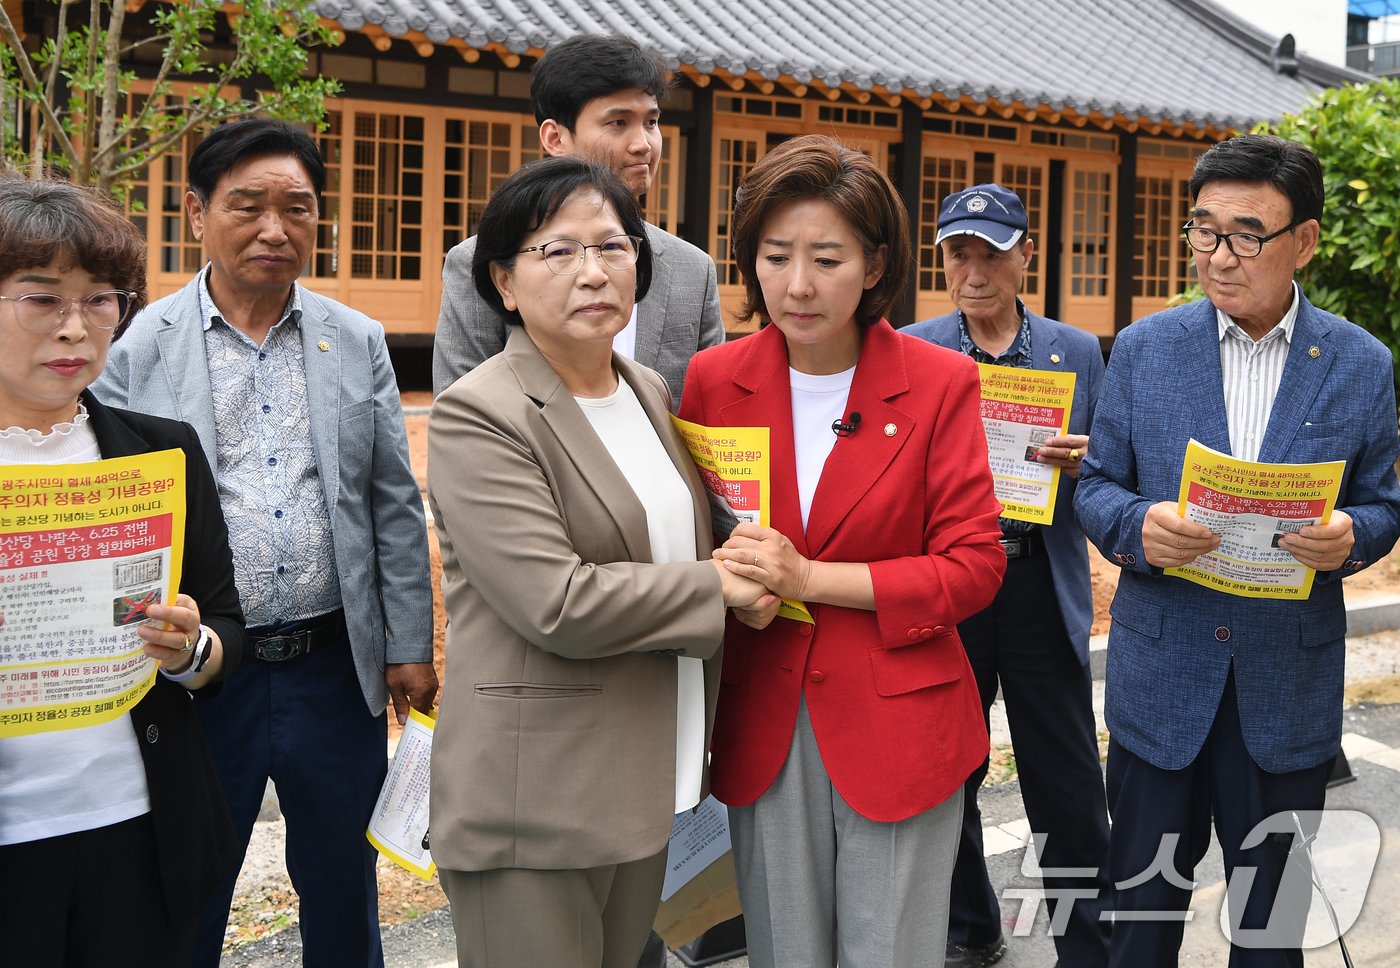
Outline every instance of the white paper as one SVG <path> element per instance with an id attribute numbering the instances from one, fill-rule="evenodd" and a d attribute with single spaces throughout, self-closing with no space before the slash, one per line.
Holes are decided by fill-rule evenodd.
<path id="1" fill-rule="evenodd" d="M 404 726 L 392 761 L 371 818 L 367 836 L 379 851 L 394 862 L 426 879 L 431 877 L 435 868 L 428 844 L 430 774 L 433 721 L 416 710 L 412 710 L 408 720 Z"/>
<path id="2" fill-rule="evenodd" d="M 676 816 L 669 844 L 666 873 L 660 899 L 665 902 L 678 892 L 682 887 L 730 849 L 731 843 L 726 807 L 709 795 L 698 806 L 694 812 L 688 811 Z"/>

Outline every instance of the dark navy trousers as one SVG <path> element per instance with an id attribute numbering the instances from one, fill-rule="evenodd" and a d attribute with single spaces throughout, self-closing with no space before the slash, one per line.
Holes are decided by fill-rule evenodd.
<path id="1" fill-rule="evenodd" d="M 958 625 L 981 695 L 985 718 L 1001 688 L 1011 732 L 1023 802 L 1032 832 L 1045 837 L 1039 860 L 1052 923 L 1064 922 L 1065 930 L 1054 938 L 1060 963 L 1068 968 L 1102 968 L 1107 963 L 1109 923 L 1099 918 L 1111 899 L 1111 885 L 1106 871 L 1108 832 L 1104 785 L 1098 753 L 1089 668 L 1080 663 L 1068 639 L 1055 595 L 1049 560 L 1038 543 L 1036 556 L 1010 559 L 1003 583 L 991 606 Z M 965 782 L 962 834 L 952 883 L 949 940 L 975 947 L 993 942 L 1001 931 L 1001 909 L 983 857 L 982 819 L 976 795 L 989 769 L 986 760 Z M 1073 875 L 1055 875 L 1052 869 L 1077 869 Z"/>
<path id="2" fill-rule="evenodd" d="M 1311 895 L 1310 883 L 1283 879 L 1285 868 L 1302 860 L 1289 858 L 1292 837 L 1267 835 L 1259 845 L 1243 851 L 1241 845 L 1260 822 L 1283 811 L 1321 811 L 1332 761 L 1304 770 L 1275 774 L 1258 767 L 1244 745 L 1231 671 L 1211 730 L 1197 759 L 1183 770 L 1161 770 L 1111 740 L 1107 768 L 1108 795 L 1113 822 L 1110 846 L 1110 871 L 1117 887 L 1110 964 L 1114 968 L 1175 968 L 1182 938 L 1193 872 L 1210 845 L 1212 821 L 1221 846 L 1232 909 L 1236 910 L 1234 889 L 1250 886 L 1241 926 L 1258 931 L 1272 923 L 1279 944 L 1256 948 L 1231 945 L 1229 968 L 1303 968 L 1301 942 Z M 1168 859 L 1172 869 L 1143 878 L 1144 873 L 1162 867 L 1161 859 Z M 1317 826 L 1303 817 L 1305 834 L 1314 835 Z M 1251 868 L 1252 881 L 1234 879 Z M 1268 919 L 1277 899 L 1279 910 L 1272 922 Z"/>
<path id="3" fill-rule="evenodd" d="M 377 901 L 376 853 L 364 834 L 387 770 L 387 716 L 370 714 L 356 675 L 348 638 L 342 628 L 337 642 L 277 664 L 248 658 L 213 699 L 198 702 L 199 713 L 235 829 L 245 853 L 269 778 L 275 783 L 279 804 L 286 823 L 286 859 L 291 882 L 299 897 L 299 923 L 305 968 L 383 968 Z M 217 968 L 236 879 L 234 874 L 204 906 L 197 929 L 195 968 Z"/>

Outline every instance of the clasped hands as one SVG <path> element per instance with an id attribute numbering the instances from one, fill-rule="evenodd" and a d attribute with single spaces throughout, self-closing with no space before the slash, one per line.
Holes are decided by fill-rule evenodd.
<path id="1" fill-rule="evenodd" d="M 1201 555 L 1216 549 L 1220 543 L 1219 536 L 1203 525 L 1185 519 L 1178 512 L 1176 502 L 1166 501 L 1154 504 L 1147 510 L 1142 527 L 1142 543 L 1146 562 L 1156 567 L 1177 567 L 1188 564 Z M 1308 525 L 1297 532 L 1280 536 L 1278 546 L 1289 553 L 1300 563 L 1320 571 L 1334 570 L 1345 562 L 1355 543 L 1352 520 L 1346 513 L 1334 509 L 1328 524 Z"/>
<path id="2" fill-rule="evenodd" d="M 756 629 L 765 628 L 776 615 L 782 598 L 801 599 L 811 574 L 812 562 L 800 554 L 786 537 L 772 528 L 741 522 L 722 546 L 714 550 L 712 560 L 725 587 L 725 601 L 740 621 Z M 736 601 L 730 599 L 730 588 L 735 591 Z"/>

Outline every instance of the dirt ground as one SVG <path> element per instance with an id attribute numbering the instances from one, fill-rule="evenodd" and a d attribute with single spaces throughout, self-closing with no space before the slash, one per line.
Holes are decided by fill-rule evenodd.
<path id="1" fill-rule="evenodd" d="M 380 918 L 386 926 L 421 916 L 447 904 L 436 879 L 426 882 L 382 859 L 379 866 Z M 296 896 L 286 887 L 269 888 L 236 898 L 229 940 L 230 948 L 286 927 L 295 922 Z M 426 488 L 426 414 L 412 412 L 431 404 L 431 395 L 425 391 L 404 393 L 412 465 L 422 487 Z M 1395 554 L 1347 581 L 1349 595 L 1364 593 L 1400 593 L 1400 554 Z M 1090 548 L 1096 619 L 1092 630 L 1095 635 L 1108 631 L 1108 607 L 1117 583 L 1118 570 Z M 440 680 L 444 677 L 443 656 L 443 630 L 445 626 L 439 586 L 440 572 L 436 536 L 430 535 L 434 592 L 435 626 L 435 662 Z M 1363 694 L 1349 695 L 1349 701 L 1400 702 L 1400 677 L 1367 684 Z M 989 782 L 1000 782 L 1014 777 L 1014 760 L 1007 750 L 995 757 Z M 397 733 L 397 727 L 391 723 L 391 732 Z M 281 863 L 280 855 L 271 862 Z"/>

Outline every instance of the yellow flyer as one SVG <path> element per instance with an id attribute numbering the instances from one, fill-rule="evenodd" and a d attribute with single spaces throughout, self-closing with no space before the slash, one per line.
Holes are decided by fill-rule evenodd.
<path id="1" fill-rule="evenodd" d="M 0 732 L 0 737 L 69 729 L 106 722 L 126 713 L 153 685 L 158 663 L 143 653 L 136 628 L 146 617 L 146 605 L 174 601 L 182 564 L 185 512 L 185 454 L 176 450 L 71 465 L 13 465 L 0 467 Z"/>
<path id="2" fill-rule="evenodd" d="M 672 417 L 673 423 L 687 446 L 709 493 L 716 535 L 728 535 L 740 522 L 768 526 L 770 504 L 769 427 L 707 427 Z M 780 606 L 779 617 L 810 623 L 814 621 L 803 603 L 785 598 Z"/>
<path id="3" fill-rule="evenodd" d="M 403 727 L 384 783 L 374 809 L 366 835 L 371 844 L 388 859 L 425 880 L 430 880 L 436 869 L 429 847 L 429 803 L 431 756 L 435 719 L 410 707 L 408 720 Z"/>
<path id="4" fill-rule="evenodd" d="M 1186 451 L 1177 508 L 1184 518 L 1205 525 L 1221 537 L 1220 547 L 1185 566 L 1164 569 L 1166 573 L 1230 594 L 1246 597 L 1304 600 L 1309 597 L 1316 572 L 1279 547 L 1279 538 L 1309 525 L 1327 523 L 1337 499 L 1345 461 L 1304 464 L 1268 464 L 1239 460 L 1191 440 Z"/>
<path id="5" fill-rule="evenodd" d="M 978 364 L 981 377 L 981 415 L 989 447 L 989 462 L 994 481 L 994 493 L 1003 506 L 1003 517 L 1047 525 L 1052 523 L 1060 476 L 1059 467 L 1039 463 L 1035 458 L 1040 447 L 1047 439 L 1068 432 L 1076 373 Z"/>

